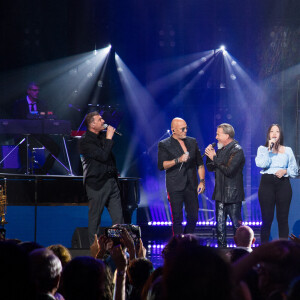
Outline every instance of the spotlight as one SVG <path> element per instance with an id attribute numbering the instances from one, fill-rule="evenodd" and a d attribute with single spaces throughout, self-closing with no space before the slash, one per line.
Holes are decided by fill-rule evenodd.
<path id="1" fill-rule="evenodd" d="M 203 75 L 205 73 L 204 70 L 200 70 L 199 73 L 199 75 Z"/>
<path id="2" fill-rule="evenodd" d="M 230 77 L 232 80 L 236 80 L 236 76 L 233 74 L 231 74 Z"/>
<path id="3" fill-rule="evenodd" d="M 98 52 L 97 51 L 95 48 L 94 53 L 95 57 L 96 56 Z"/>
<path id="4" fill-rule="evenodd" d="M 224 45 L 221 45 L 220 48 L 221 51 L 225 51 L 226 49 Z"/>

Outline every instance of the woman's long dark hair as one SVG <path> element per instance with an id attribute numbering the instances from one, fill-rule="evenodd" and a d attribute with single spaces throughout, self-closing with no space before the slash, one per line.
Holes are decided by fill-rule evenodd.
<path id="1" fill-rule="evenodd" d="M 280 135 L 278 141 L 275 143 L 274 148 L 277 152 L 278 151 L 279 145 L 284 145 L 284 138 L 282 129 L 280 125 L 278 124 L 273 124 L 268 128 L 266 142 L 265 147 L 268 147 L 269 146 L 270 134 L 271 129 L 273 126 L 277 126 L 279 129 L 279 133 Z"/>

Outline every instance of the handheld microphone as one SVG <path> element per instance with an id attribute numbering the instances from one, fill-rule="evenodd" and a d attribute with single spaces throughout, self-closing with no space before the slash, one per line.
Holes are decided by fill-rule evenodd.
<path id="1" fill-rule="evenodd" d="M 216 145 L 216 144 L 214 141 L 211 145 L 213 149 Z M 202 159 L 205 155 L 206 156 L 205 152 L 202 156 Z"/>
<path id="2" fill-rule="evenodd" d="M 272 150 L 275 144 L 276 139 L 275 138 L 271 139 L 274 141 L 272 143 L 271 141 L 270 150 Z"/>
<path id="3" fill-rule="evenodd" d="M 183 165 L 183 163 L 182 161 L 179 171 L 179 173 Z M 183 154 L 189 155 L 189 152 L 187 151 Z"/>
<path id="4" fill-rule="evenodd" d="M 117 135 L 122 136 L 122 133 L 121 133 L 116 130 L 113 132 L 117 134 Z M 108 124 L 104 124 L 103 127 L 106 128 L 109 126 Z"/>

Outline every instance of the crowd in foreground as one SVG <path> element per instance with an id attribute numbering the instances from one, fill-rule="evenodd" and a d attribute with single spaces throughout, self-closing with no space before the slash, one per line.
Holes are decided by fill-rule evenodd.
<path id="1" fill-rule="evenodd" d="M 0 289 L 0 299 L 51 299 L 64 300 L 85 299 L 89 300 L 108 299 L 126 299 L 130 300 L 147 299 L 220 299 L 224 300 L 263 299 L 300 299 L 300 240 L 292 234 L 289 240 L 276 240 L 252 249 L 251 246 L 255 240 L 252 229 L 247 226 L 241 226 L 237 231 L 235 237 L 236 248 L 228 250 L 212 248 L 201 245 L 201 240 L 192 235 L 177 235 L 172 237 L 162 252 L 163 258 L 163 265 L 154 270 L 152 263 L 146 257 L 146 252 L 141 239 L 135 241 L 127 230 L 123 230 L 119 244 L 103 235 L 95 239 L 91 249 L 91 256 L 76 257 L 72 259 L 69 250 L 61 245 L 52 245 L 46 248 L 33 242 L 24 242 L 17 240 L 5 240 L 0 242 L 0 264 L 1 268 Z"/>

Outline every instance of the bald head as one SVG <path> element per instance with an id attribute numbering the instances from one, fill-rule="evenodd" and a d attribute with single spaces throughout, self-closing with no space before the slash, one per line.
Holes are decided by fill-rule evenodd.
<path id="1" fill-rule="evenodd" d="M 184 139 L 186 138 L 187 128 L 188 130 L 186 122 L 181 118 L 177 117 L 173 119 L 171 123 L 171 128 L 173 136 L 173 138 L 178 139 Z"/>
<path id="2" fill-rule="evenodd" d="M 252 229 L 248 226 L 240 226 L 237 230 L 235 236 L 234 235 L 234 240 L 236 244 L 236 246 L 241 247 L 251 247 L 251 246 L 255 241 L 254 233 Z"/>

